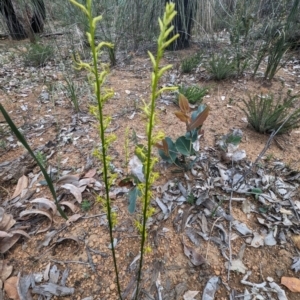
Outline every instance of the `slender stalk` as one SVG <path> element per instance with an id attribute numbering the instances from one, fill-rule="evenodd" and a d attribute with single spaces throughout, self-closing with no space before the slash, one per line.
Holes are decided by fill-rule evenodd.
<path id="1" fill-rule="evenodd" d="M 105 193 L 107 209 L 107 217 L 109 225 L 109 231 L 113 260 L 116 277 L 117 286 L 119 297 L 122 300 L 121 290 L 120 286 L 116 256 L 114 243 L 113 232 L 113 223 L 111 215 L 111 208 L 109 196 L 109 191 L 110 185 L 108 181 L 109 176 L 108 172 L 107 161 L 107 152 L 105 140 L 104 118 L 103 113 L 103 107 L 101 99 L 101 88 L 99 75 L 97 67 L 98 60 L 97 57 L 97 53 L 95 43 L 95 28 L 92 23 L 93 21 L 92 16 L 90 16 L 89 21 L 90 31 L 91 37 L 91 48 L 93 60 L 93 71 L 95 76 L 96 92 L 97 102 L 98 106 L 100 129 L 100 135 L 102 146 L 103 171 L 103 178 L 105 186 Z"/>
<path id="2" fill-rule="evenodd" d="M 144 256 L 144 251 L 146 240 L 146 227 L 148 216 L 151 194 L 150 190 L 151 188 L 151 184 L 155 176 L 152 172 L 153 168 L 152 147 L 156 138 L 153 135 L 153 131 L 155 123 L 155 102 L 158 95 L 167 90 L 174 90 L 174 88 L 169 88 L 165 87 L 158 90 L 158 84 L 160 79 L 164 72 L 165 72 L 173 66 L 170 65 L 160 68 L 159 65 L 165 49 L 176 39 L 180 36 L 178 34 L 168 39 L 169 34 L 172 32 L 173 28 L 170 24 L 175 16 L 176 15 L 174 2 L 166 4 L 166 8 L 163 20 L 159 19 L 160 31 L 160 35 L 158 39 L 158 46 L 156 59 L 150 52 L 148 52 L 153 66 L 152 78 L 151 85 L 152 89 L 150 105 L 145 105 L 145 112 L 148 118 L 147 127 L 147 150 L 144 162 L 144 171 L 145 181 L 143 186 L 144 188 L 143 211 L 141 229 L 140 259 L 137 280 L 137 285 L 135 299 L 136 300 L 138 299 Z"/>
<path id="3" fill-rule="evenodd" d="M 150 202 L 149 195 L 149 190 L 151 187 L 149 180 L 151 171 L 151 162 L 152 142 L 153 122 L 154 118 L 150 117 L 149 124 L 149 128 L 147 136 L 148 141 L 147 144 L 148 145 L 147 150 L 147 161 L 145 173 L 145 188 L 143 214 L 142 231 L 141 233 L 142 237 L 140 247 L 140 251 L 141 255 L 140 259 L 138 275 L 137 282 L 136 297 L 135 299 L 137 300 L 138 295 L 139 291 L 139 286 L 140 282 L 144 256 L 144 248 L 146 240 L 146 232 L 147 212 L 148 206 Z M 156 64 L 153 71 L 154 75 L 154 81 L 152 85 L 151 103 L 150 116 L 154 115 L 156 95 L 157 88 L 159 79 L 158 75 L 159 69 L 159 64 L 161 57 L 158 53 L 156 60 Z"/>

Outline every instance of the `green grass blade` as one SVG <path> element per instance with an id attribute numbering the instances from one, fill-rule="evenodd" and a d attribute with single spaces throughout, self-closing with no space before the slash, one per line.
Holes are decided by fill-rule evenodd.
<path id="1" fill-rule="evenodd" d="M 36 157 L 34 153 L 28 144 L 25 138 L 18 129 L 2 105 L 1 103 L 0 105 L 0 109 L 6 121 L 18 139 L 23 145 L 34 159 L 39 166 L 43 174 L 55 201 L 56 206 L 60 214 L 63 218 L 67 219 L 67 217 L 64 212 L 59 205 L 59 204 L 57 200 L 56 193 L 50 177 L 41 163 Z"/>

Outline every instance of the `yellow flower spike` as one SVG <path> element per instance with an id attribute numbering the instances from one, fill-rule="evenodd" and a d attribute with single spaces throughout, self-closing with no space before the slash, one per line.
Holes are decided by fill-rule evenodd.
<path id="1" fill-rule="evenodd" d="M 96 28 L 97 21 L 98 22 L 102 20 L 102 16 L 100 15 L 101 16 L 94 17 L 92 23 L 93 28 Z"/>
<path id="2" fill-rule="evenodd" d="M 178 34 L 174 36 L 163 44 L 163 47 L 164 49 L 168 47 L 171 43 L 179 37 L 179 34 Z"/>
<path id="3" fill-rule="evenodd" d="M 152 252 L 152 248 L 150 246 L 146 246 L 145 249 L 145 253 L 148 254 Z"/>
<path id="4" fill-rule="evenodd" d="M 164 34 L 164 38 L 167 39 L 171 32 L 173 31 L 174 27 L 175 26 L 171 26 L 168 30 L 166 30 Z"/>
<path id="5" fill-rule="evenodd" d="M 114 47 L 115 46 L 111 43 L 105 42 L 101 42 L 97 45 L 96 50 L 96 52 L 99 52 L 103 47 L 107 47 L 113 49 Z"/>
<path id="6" fill-rule="evenodd" d="M 87 9 L 81 4 L 74 0 L 70 0 L 71 3 L 78 7 L 88 16 L 89 15 Z"/>
<path id="7" fill-rule="evenodd" d="M 156 67 L 156 63 L 155 59 L 153 55 L 149 50 L 148 53 L 148 54 L 152 63 L 153 67 Z"/>

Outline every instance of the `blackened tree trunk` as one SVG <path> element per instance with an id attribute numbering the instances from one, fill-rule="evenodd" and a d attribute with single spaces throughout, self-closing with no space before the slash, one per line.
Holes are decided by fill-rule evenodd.
<path id="1" fill-rule="evenodd" d="M 178 33 L 180 35 L 178 39 L 176 39 L 173 43 L 169 45 L 168 50 L 172 50 L 174 51 L 184 49 L 189 47 L 190 46 L 190 42 L 192 23 L 193 10 L 191 9 L 193 8 L 192 4 L 193 0 L 172 0 L 175 4 L 175 9 L 177 12 L 177 14 L 174 19 L 172 25 L 174 25 L 174 29 L 171 35 L 172 36 Z M 165 3 L 170 2 L 170 0 L 166 0 Z"/>
<path id="2" fill-rule="evenodd" d="M 12 0 L 0 0 L 0 11 L 3 16 L 9 31 L 10 35 L 13 40 L 19 40 L 27 38 L 34 39 L 34 33 L 39 33 L 43 31 L 44 23 L 46 16 L 46 12 L 44 2 L 44 0 L 24 0 L 20 5 L 20 1 Z"/>

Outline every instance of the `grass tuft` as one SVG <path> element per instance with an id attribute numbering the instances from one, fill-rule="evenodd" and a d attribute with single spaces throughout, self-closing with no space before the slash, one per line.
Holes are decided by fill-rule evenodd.
<path id="1" fill-rule="evenodd" d="M 208 91 L 208 88 L 206 87 L 201 87 L 194 85 L 196 86 L 179 86 L 178 89 L 179 93 L 176 98 L 176 102 L 178 105 L 179 98 L 179 94 L 181 94 L 185 96 L 191 104 L 200 104 L 202 101 L 204 96 L 207 95 Z"/>
<path id="2" fill-rule="evenodd" d="M 266 134 L 267 133 L 271 133 L 278 130 L 277 134 L 283 134 L 288 132 L 295 128 L 300 127 L 300 108 L 296 109 L 294 108 L 295 102 L 298 98 L 298 96 L 292 96 L 290 90 L 284 100 L 280 95 L 276 100 L 273 94 L 265 95 L 257 95 L 253 97 L 250 96 L 250 100 L 248 101 L 243 100 L 243 101 L 247 108 L 240 108 L 245 112 L 248 121 L 255 131 Z"/>
<path id="3" fill-rule="evenodd" d="M 230 58 L 229 54 L 225 53 L 224 53 L 220 55 L 213 55 L 210 61 L 209 60 L 208 71 L 212 76 L 214 80 L 223 80 L 230 77 L 234 75 L 235 71 L 235 62 Z"/>
<path id="4" fill-rule="evenodd" d="M 28 50 L 24 55 L 24 62 L 25 66 L 30 67 L 43 67 L 48 61 L 54 57 L 54 49 L 52 46 L 48 45 L 44 45 L 37 43 L 33 43 L 35 44 L 30 44 Z"/>
<path id="5" fill-rule="evenodd" d="M 185 58 L 181 63 L 181 69 L 182 73 L 191 73 L 193 69 L 197 67 L 201 62 L 203 58 L 203 56 L 201 52 L 199 52 L 194 55 L 190 57 Z"/>

